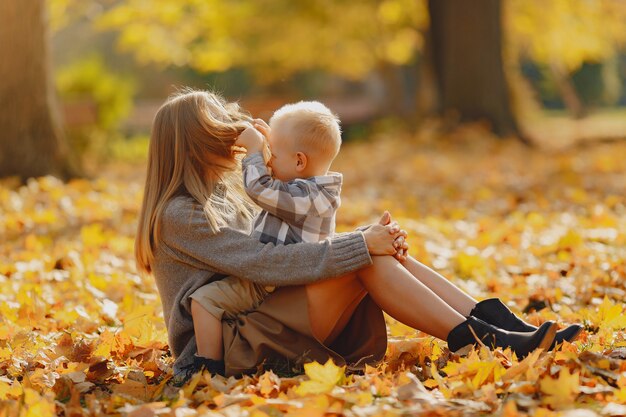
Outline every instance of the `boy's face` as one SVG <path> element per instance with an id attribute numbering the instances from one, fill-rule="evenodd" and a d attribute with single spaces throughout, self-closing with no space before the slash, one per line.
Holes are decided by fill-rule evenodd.
<path id="1" fill-rule="evenodd" d="M 290 181 L 300 176 L 296 170 L 297 162 L 296 153 L 293 147 L 293 140 L 289 132 L 288 126 L 284 122 L 271 125 L 271 133 L 268 140 L 272 154 L 272 156 L 268 164 L 272 169 L 274 177 L 282 181 Z"/>

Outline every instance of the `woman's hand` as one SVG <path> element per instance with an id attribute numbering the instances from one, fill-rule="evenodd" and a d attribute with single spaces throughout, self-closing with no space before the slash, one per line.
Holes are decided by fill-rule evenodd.
<path id="1" fill-rule="evenodd" d="M 396 247 L 397 251 L 395 255 L 394 256 L 398 261 L 403 262 L 407 260 L 408 254 L 409 245 L 408 244 L 405 237 L 405 236 L 400 235 L 394 242 L 394 246 Z M 402 229 L 401 232 L 405 232 Z"/>
<path id="2" fill-rule="evenodd" d="M 366 243 L 369 251 L 371 255 L 393 255 L 397 254 L 398 250 L 396 246 L 396 239 L 406 235 L 406 232 L 401 230 L 396 222 L 391 222 L 390 214 L 386 211 L 378 224 L 373 224 L 363 232 L 365 237 Z M 388 223 L 384 225 L 380 223 L 385 221 Z"/>
<path id="3" fill-rule="evenodd" d="M 394 256 L 398 261 L 402 262 L 406 260 L 408 255 L 408 250 L 409 246 L 406 240 L 408 235 L 406 231 L 400 228 L 399 235 L 394 242 L 394 247 L 396 248 L 396 252 Z M 389 212 L 385 211 L 379 221 L 379 225 L 388 225 L 392 224 L 398 226 L 397 222 L 393 221 Z"/>

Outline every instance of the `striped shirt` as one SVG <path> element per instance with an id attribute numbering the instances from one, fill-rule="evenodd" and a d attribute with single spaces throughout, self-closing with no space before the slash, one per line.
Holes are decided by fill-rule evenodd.
<path id="1" fill-rule="evenodd" d="M 263 209 L 254 222 L 252 235 L 256 237 L 263 243 L 286 244 L 302 242 L 317 242 L 332 236 L 335 230 L 336 212 L 340 204 L 340 194 L 342 182 L 342 177 L 341 173 L 330 172 L 326 175 L 293 180 L 285 182 L 272 178 L 260 152 L 247 156 L 243 161 L 243 169 L 244 185 L 247 193 L 252 200 Z"/>

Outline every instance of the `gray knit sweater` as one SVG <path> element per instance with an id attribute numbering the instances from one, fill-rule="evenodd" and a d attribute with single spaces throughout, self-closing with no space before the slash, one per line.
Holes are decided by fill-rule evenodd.
<path id="1" fill-rule="evenodd" d="M 318 243 L 300 243 L 289 245 L 264 244 L 249 236 L 250 222 L 238 215 L 229 219 L 228 227 L 222 227 L 217 234 L 211 231 L 202 208 L 192 197 L 178 196 L 169 201 L 161 220 L 161 240 L 156 244 L 154 261 L 151 266 L 161 298 L 171 351 L 176 358 L 175 371 L 190 363 L 196 351 L 193 323 L 190 312 L 190 295 L 198 288 L 212 281 L 218 280 L 230 275 L 267 285 L 281 286 L 305 284 L 328 278 L 340 276 L 372 264 L 362 232 L 358 231 L 349 233 L 339 234 L 332 238 Z"/>

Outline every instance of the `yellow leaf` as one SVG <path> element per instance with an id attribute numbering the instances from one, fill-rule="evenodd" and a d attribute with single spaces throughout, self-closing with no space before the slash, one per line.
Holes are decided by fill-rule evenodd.
<path id="1" fill-rule="evenodd" d="M 510 401 L 507 401 L 503 408 L 502 415 L 502 417 L 516 417 L 520 415 L 517 408 L 515 401 L 514 401 L 508 400 Z"/>
<path id="2" fill-rule="evenodd" d="M 106 242 L 107 238 L 104 234 L 103 229 L 101 224 L 96 223 L 88 226 L 83 226 L 80 231 L 81 239 L 86 247 L 98 247 Z"/>
<path id="3" fill-rule="evenodd" d="M 107 357 L 111 354 L 115 341 L 115 335 L 106 329 L 100 336 L 98 342 L 95 349 L 93 353 L 94 356 L 98 356 Z"/>
<path id="4" fill-rule="evenodd" d="M 485 361 L 475 362 L 470 365 L 470 370 L 477 372 L 472 380 L 472 384 L 474 388 L 478 388 L 486 382 L 498 382 L 501 378 L 505 371 L 504 367 L 497 361 L 494 360 L 490 361 Z"/>
<path id="5" fill-rule="evenodd" d="M 337 411 L 341 412 L 341 410 L 334 410 L 335 406 L 335 402 L 331 405 L 327 395 L 318 395 L 309 398 L 303 402 L 302 407 L 292 408 L 284 417 L 324 417 L 328 415 L 339 414 Z"/>
<path id="6" fill-rule="evenodd" d="M 434 362 L 432 362 L 430 367 L 432 376 L 437 385 L 436 385 L 446 398 L 450 398 L 451 392 L 447 385 L 445 380 L 441 376 Z M 432 380 L 427 380 L 424 386 L 430 387 L 431 383 L 428 382 Z"/>
<path id="7" fill-rule="evenodd" d="M 429 379 L 425 381 L 423 383 L 426 388 L 431 388 L 429 389 L 437 388 L 439 384 L 438 383 L 435 379 Z"/>
<path id="8" fill-rule="evenodd" d="M 583 242 L 581 235 L 571 228 L 568 232 L 559 239 L 558 246 L 560 248 L 575 248 L 581 245 Z"/>
<path id="9" fill-rule="evenodd" d="M 19 382 L 16 381 L 12 383 L 7 379 L 3 377 L 0 377 L 0 401 L 5 400 L 12 399 L 16 399 L 22 395 L 22 387 Z"/>
<path id="10" fill-rule="evenodd" d="M 623 314 L 623 304 L 621 303 L 617 304 L 612 302 L 607 296 L 605 296 L 602 303 L 599 308 L 598 315 L 599 320 L 600 318 L 600 326 L 607 326 L 615 330 L 622 329 L 626 328 L 626 315 Z"/>
<path id="11" fill-rule="evenodd" d="M 304 365 L 305 373 L 310 379 L 301 383 L 296 389 L 296 393 L 300 395 L 317 394 L 325 393 L 331 391 L 333 387 L 342 382 L 345 376 L 345 367 L 339 367 L 335 365 L 331 358 L 323 366 L 317 362 L 311 362 Z"/>
<path id="12" fill-rule="evenodd" d="M 40 395 L 34 390 L 27 387 L 24 391 L 24 402 L 25 412 L 20 413 L 20 417 L 52 417 L 56 415 L 54 401 L 46 397 Z"/>
<path id="13" fill-rule="evenodd" d="M 372 404 L 374 400 L 372 393 L 368 391 L 360 391 L 358 392 L 349 392 L 345 393 L 342 397 L 346 402 L 351 403 L 355 405 L 360 407 L 364 407 Z"/>
<path id="14" fill-rule="evenodd" d="M 622 404 L 626 404 L 626 386 L 622 386 L 619 390 L 616 390 L 613 394 L 613 399 Z"/>
<path id="15" fill-rule="evenodd" d="M 59 374 L 55 372 L 50 372 L 45 370 L 41 368 L 37 368 L 36 370 L 29 374 L 27 377 L 31 384 L 42 389 L 51 388 L 55 385 L 56 379 L 59 379 Z"/>
<path id="16" fill-rule="evenodd" d="M 154 340 L 158 339 L 158 332 L 155 330 L 153 321 L 154 313 L 152 306 L 138 306 L 124 318 L 124 331 L 132 340 L 137 346 L 147 346 Z"/>
<path id="17" fill-rule="evenodd" d="M 604 329 L 609 330 L 618 330 L 626 328 L 626 315 L 622 313 L 624 308 L 622 304 L 612 302 L 609 298 L 605 296 L 602 303 L 598 306 L 597 310 L 583 309 L 581 311 L 581 315 L 589 320 L 596 325 L 602 330 Z"/>
<path id="18" fill-rule="evenodd" d="M 12 353 L 10 349 L 5 347 L 6 348 L 0 348 L 0 361 L 5 361 L 10 359 L 12 355 Z"/>
<path id="19" fill-rule="evenodd" d="M 122 394 L 126 396 L 133 397 L 141 400 L 142 401 L 146 401 L 150 400 L 152 394 L 156 388 L 154 385 L 150 386 L 143 382 L 126 379 L 123 383 L 119 384 L 112 384 L 110 387 L 111 391 L 116 394 Z"/>
<path id="20" fill-rule="evenodd" d="M 570 373 L 569 368 L 563 367 L 560 371 L 557 379 L 554 379 L 549 376 L 543 378 L 540 382 L 540 389 L 546 395 L 542 400 L 543 403 L 549 405 L 554 408 L 566 407 L 571 405 L 580 391 L 579 383 L 580 384 L 579 372 Z"/>
<path id="21" fill-rule="evenodd" d="M 510 367 L 502 376 L 502 380 L 507 381 L 511 380 L 524 373 L 530 368 L 532 368 L 537 361 L 539 356 L 543 351 L 536 349 L 520 362 L 516 365 Z"/>
<path id="22" fill-rule="evenodd" d="M 460 252 L 457 257 L 457 269 L 460 276 L 465 277 L 471 277 L 477 275 L 483 275 L 485 272 L 487 267 L 484 259 L 480 255 L 476 255 L 470 254 L 464 252 Z"/>
<path id="23" fill-rule="evenodd" d="M 278 392 L 280 388 L 280 378 L 271 371 L 268 371 L 259 377 L 259 390 L 261 394 L 266 397 L 274 392 Z"/>

